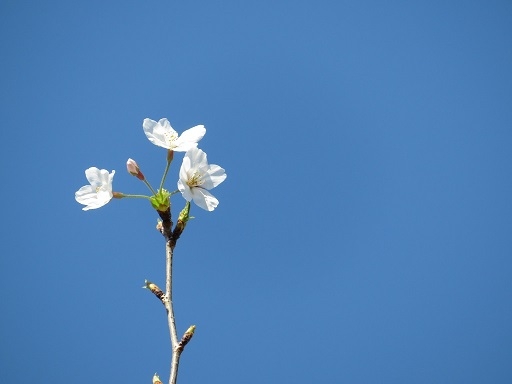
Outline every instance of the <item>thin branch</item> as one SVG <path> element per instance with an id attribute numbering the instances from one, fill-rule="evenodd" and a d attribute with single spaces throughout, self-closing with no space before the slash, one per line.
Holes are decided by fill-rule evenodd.
<path id="1" fill-rule="evenodd" d="M 166 241 L 166 285 L 165 304 L 167 312 L 168 322 L 171 340 L 171 344 L 174 352 L 174 350 L 178 344 L 177 332 L 176 330 L 175 319 L 172 300 L 172 269 L 173 247 L 171 247 L 170 241 Z"/>
<path id="2" fill-rule="evenodd" d="M 185 208 L 180 215 L 176 227 L 172 231 L 172 224 L 170 209 L 164 212 L 159 210 L 158 212 L 162 221 L 157 227 L 164 237 L 166 241 L 166 289 L 164 294 L 152 283 L 146 282 L 146 287 L 150 289 L 162 302 L 166 308 L 171 344 L 172 354 L 169 384 L 176 384 L 180 358 L 185 346 L 191 340 L 196 326 L 189 327 L 180 341 L 178 341 L 172 297 L 172 271 L 173 254 L 176 243 L 180 236 L 189 218 L 188 213 L 191 205 L 188 202 Z"/>
<path id="3" fill-rule="evenodd" d="M 173 350 L 172 358 L 171 363 L 171 370 L 169 384 L 176 384 L 177 378 L 178 373 L 179 363 L 181 352 L 176 350 Z"/>
<path id="4" fill-rule="evenodd" d="M 192 324 L 187 330 L 182 337 L 179 343 L 174 347 L 171 365 L 173 367 L 171 371 L 170 384 L 175 384 L 177 377 L 180 358 L 182 352 L 187 344 L 193 336 L 196 327 Z"/>

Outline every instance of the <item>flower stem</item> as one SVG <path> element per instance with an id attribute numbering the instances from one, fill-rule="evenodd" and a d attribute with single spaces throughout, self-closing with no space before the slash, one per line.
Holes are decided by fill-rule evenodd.
<path id="1" fill-rule="evenodd" d="M 156 195 L 156 193 L 152 187 L 146 179 L 143 180 L 146 185 L 150 190 L 153 194 L 154 195 Z"/>
<path id="2" fill-rule="evenodd" d="M 162 190 L 163 186 L 165 182 L 165 180 L 169 170 L 171 162 L 172 162 L 172 158 L 167 160 L 166 168 L 165 168 L 163 176 L 161 182 L 159 190 Z"/>
<path id="3" fill-rule="evenodd" d="M 145 195 L 128 194 L 123 194 L 123 199 L 124 197 L 131 198 L 141 198 L 150 199 L 150 197 Z"/>

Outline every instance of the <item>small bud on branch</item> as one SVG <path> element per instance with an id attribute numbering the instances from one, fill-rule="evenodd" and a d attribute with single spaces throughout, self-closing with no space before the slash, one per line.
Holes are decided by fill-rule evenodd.
<path id="1" fill-rule="evenodd" d="M 165 295 L 163 291 L 155 284 L 147 280 L 145 280 L 145 285 L 141 288 L 144 288 L 149 289 L 165 306 L 164 298 L 165 300 Z"/>
<path id="2" fill-rule="evenodd" d="M 190 218 L 191 218 L 189 214 L 190 212 L 190 202 L 187 201 L 185 206 L 183 210 L 180 212 L 177 223 L 173 231 L 172 235 L 174 243 L 178 240 L 186 226 L 186 225 Z"/>
<path id="3" fill-rule="evenodd" d="M 182 352 L 185 346 L 186 346 L 193 336 L 195 331 L 196 326 L 195 325 L 191 325 L 184 334 L 178 345 L 177 350 L 178 350 L 181 352 Z"/>
<path id="4" fill-rule="evenodd" d="M 160 380 L 159 376 L 155 373 L 153 377 L 153 384 L 162 384 L 162 382 Z"/>

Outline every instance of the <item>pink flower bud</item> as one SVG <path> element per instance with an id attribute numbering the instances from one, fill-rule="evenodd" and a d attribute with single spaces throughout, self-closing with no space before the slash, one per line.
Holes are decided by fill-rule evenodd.
<path id="1" fill-rule="evenodd" d="M 133 159 L 129 158 L 127 161 L 127 171 L 132 175 L 136 177 L 140 180 L 144 180 L 145 178 L 141 171 L 140 170 L 138 165 Z"/>

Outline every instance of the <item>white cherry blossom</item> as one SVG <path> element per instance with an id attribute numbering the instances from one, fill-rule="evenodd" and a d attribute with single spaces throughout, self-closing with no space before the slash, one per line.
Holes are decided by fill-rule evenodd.
<path id="1" fill-rule="evenodd" d="M 207 154 L 198 148 L 192 148 L 187 151 L 184 157 L 179 174 L 178 188 L 187 201 L 193 200 L 195 204 L 204 209 L 212 212 L 220 202 L 212 195 L 208 191 L 223 182 L 227 176 L 224 169 L 217 165 L 209 165 L 207 161 Z"/>
<path id="2" fill-rule="evenodd" d="M 101 207 L 108 203 L 113 198 L 112 187 L 112 183 L 115 172 L 114 170 L 110 173 L 104 169 L 99 169 L 95 167 L 90 167 L 85 172 L 86 177 L 90 184 L 82 187 L 75 193 L 75 198 L 78 203 L 86 205 L 83 209 L 84 210 L 96 209 Z"/>
<path id="3" fill-rule="evenodd" d="M 192 148 L 195 148 L 206 132 L 204 125 L 198 125 L 186 130 L 180 135 L 174 130 L 166 118 L 162 118 L 157 122 L 146 117 L 143 122 L 143 129 L 149 141 L 158 146 L 177 152 L 185 152 Z"/>

